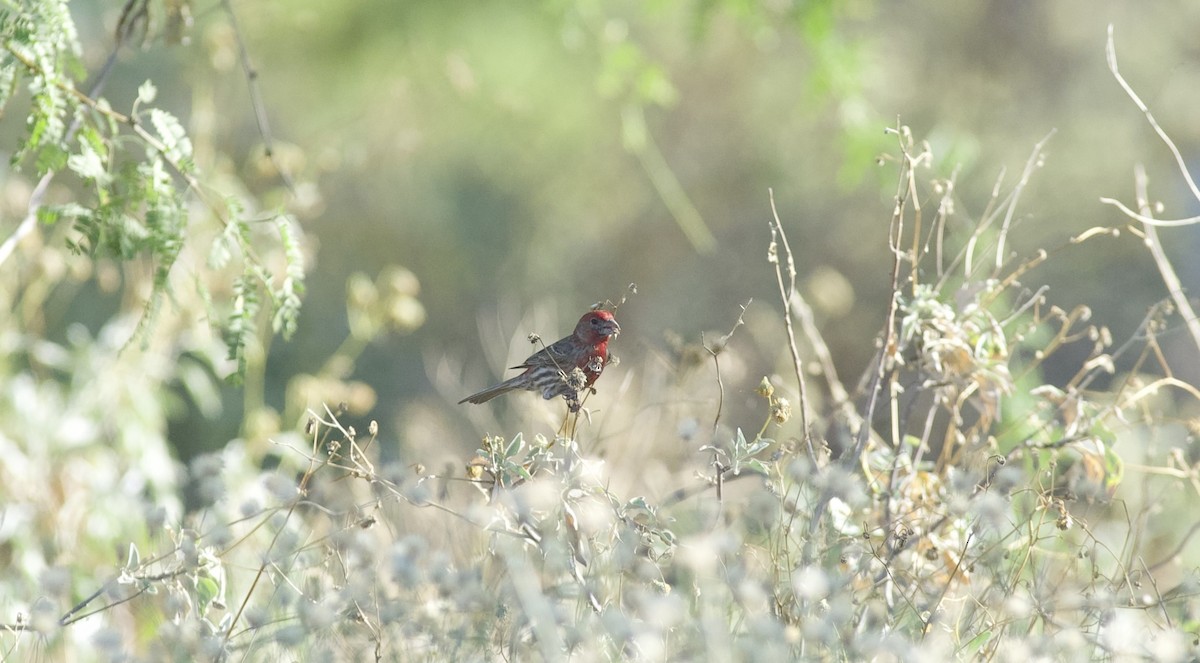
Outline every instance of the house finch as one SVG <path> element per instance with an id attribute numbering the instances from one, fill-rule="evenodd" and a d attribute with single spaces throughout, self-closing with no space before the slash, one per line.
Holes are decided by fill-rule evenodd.
<path id="1" fill-rule="evenodd" d="M 459 402 L 479 404 L 512 390 L 541 391 L 543 398 L 548 400 L 560 395 L 567 399 L 573 411 L 578 410 L 578 392 L 591 387 L 601 373 L 608 360 L 607 342 L 621 331 L 611 311 L 595 310 L 582 315 L 572 334 L 544 348 L 513 368 L 526 369 L 521 374 L 465 398 Z"/>

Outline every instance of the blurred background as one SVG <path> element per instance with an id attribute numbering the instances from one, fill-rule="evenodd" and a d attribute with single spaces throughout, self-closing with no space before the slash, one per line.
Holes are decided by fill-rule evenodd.
<path id="1" fill-rule="evenodd" d="M 388 453 L 430 461 L 465 457 L 485 432 L 552 429 L 562 407 L 525 395 L 481 407 L 455 405 L 456 400 L 511 373 L 503 371 L 531 352 L 527 333 L 555 340 L 593 303 L 628 298 L 616 313 L 624 331 L 612 347 L 622 363 L 609 369 L 591 406 L 637 410 L 619 395 L 636 382 L 641 400 L 687 381 L 687 362 L 710 362 L 697 345 L 729 332 L 747 300 L 746 325 L 729 342 L 743 349 L 726 369 L 730 413 L 751 400 L 760 376 L 789 372 L 774 274 L 766 259 L 771 189 L 798 262 L 798 282 L 814 308 L 840 374 L 852 386 L 871 360 L 886 308 L 891 265 L 886 236 L 896 184 L 896 140 L 883 130 L 901 123 L 932 147 L 934 174 L 956 177 L 960 236 L 983 214 L 999 177 L 1010 190 L 1037 142 L 1054 132 L 1018 209 L 1011 249 L 1026 256 L 1096 226 L 1124 226 L 1126 219 L 1098 199 L 1109 195 L 1133 204 L 1133 166 L 1144 162 L 1166 218 L 1198 214 L 1166 150 L 1106 69 L 1106 26 L 1113 23 L 1122 70 L 1194 166 L 1200 145 L 1200 4 L 1069 1 L 934 2 L 681 0 L 628 1 L 550 0 L 536 3 L 294 0 L 231 3 L 271 127 L 277 164 L 296 182 L 290 190 L 268 158 L 238 54 L 239 36 L 218 4 L 194 4 L 190 40 L 175 46 L 149 37 L 140 50 L 122 52 L 105 95 L 120 108 L 147 78 L 159 85 L 158 104 L 179 116 L 196 142 L 199 166 L 298 216 L 311 260 L 301 325 L 291 342 L 271 341 L 251 398 L 227 384 L 218 388 L 219 407 L 199 405 L 189 391 L 171 416 L 170 437 L 182 458 L 218 448 L 231 438 L 298 428 L 305 408 L 345 401 L 351 421 L 379 420 Z M 1066 249 L 1024 279 L 1031 290 L 1048 283 L 1051 303 L 1088 305 L 1121 343 L 1165 292 L 1151 259 L 1138 238 L 1127 232 Z M 109 52 L 121 2 L 73 4 L 91 72 Z M 1195 228 L 1164 230 L 1164 240 L 1188 288 L 1200 282 Z M 96 326 L 113 304 L 85 291 L 48 333 L 59 338 L 74 321 Z M 711 368 L 694 377 L 713 398 Z"/>

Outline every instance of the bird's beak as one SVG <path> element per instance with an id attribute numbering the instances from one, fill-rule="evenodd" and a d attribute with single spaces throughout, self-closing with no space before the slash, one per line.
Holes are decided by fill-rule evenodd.
<path id="1" fill-rule="evenodd" d="M 614 337 L 619 335 L 621 329 L 618 323 L 614 320 L 609 322 L 609 335 Z"/>

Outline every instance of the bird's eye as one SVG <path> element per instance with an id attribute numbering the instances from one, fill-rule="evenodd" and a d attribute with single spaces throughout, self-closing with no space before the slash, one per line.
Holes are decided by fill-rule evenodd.
<path id="1" fill-rule="evenodd" d="M 600 319 L 598 318 L 592 318 L 591 323 L 592 326 L 598 326 Z"/>

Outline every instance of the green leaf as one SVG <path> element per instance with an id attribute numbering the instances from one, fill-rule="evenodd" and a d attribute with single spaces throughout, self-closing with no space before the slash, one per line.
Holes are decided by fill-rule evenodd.
<path id="1" fill-rule="evenodd" d="M 286 276 L 281 285 L 273 294 L 276 310 L 273 320 L 273 330 L 283 336 L 285 340 L 291 338 L 297 328 L 301 299 L 305 291 L 303 255 L 298 241 L 294 233 L 294 225 L 291 219 L 285 216 L 278 216 L 275 221 L 286 256 Z"/>
<path id="2" fill-rule="evenodd" d="M 60 220 L 62 214 L 61 209 L 54 206 L 47 206 L 49 205 L 38 208 L 36 213 L 39 223 L 46 225 L 51 225 Z"/>
<path id="3" fill-rule="evenodd" d="M 135 569 L 140 566 L 140 554 L 136 545 L 132 541 L 129 545 L 127 556 L 127 560 L 124 568 L 128 570 Z"/>
<path id="4" fill-rule="evenodd" d="M 151 109 L 149 114 L 151 123 L 162 142 L 165 148 L 166 156 L 170 159 L 185 172 L 189 172 L 191 167 L 192 145 L 184 129 L 177 119 L 169 113 L 160 109 Z"/>
<path id="5" fill-rule="evenodd" d="M 207 573 L 202 572 L 197 575 L 195 583 L 196 591 L 196 598 L 200 614 L 206 613 L 208 607 L 217 596 L 219 592 L 219 585 L 213 577 Z"/>
<path id="6" fill-rule="evenodd" d="M 637 89 L 639 99 L 657 106 L 666 107 L 674 105 L 678 98 L 678 92 L 661 67 L 656 65 L 649 65 L 642 70 L 637 79 Z"/>
<path id="7" fill-rule="evenodd" d="M 139 103 L 148 104 L 153 102 L 157 95 L 157 89 L 151 80 L 146 80 L 138 89 L 138 93 L 137 100 Z"/>
<path id="8" fill-rule="evenodd" d="M 504 456 L 509 459 L 519 453 L 523 448 L 524 442 L 522 433 L 518 432 L 508 444 L 505 449 Z"/>
<path id="9" fill-rule="evenodd" d="M 38 221 L 48 225 L 56 223 L 61 220 L 74 220 L 77 222 L 81 219 L 92 219 L 95 213 L 91 209 L 75 203 L 67 203 L 62 205 L 47 205 L 38 209 Z"/>
<path id="10" fill-rule="evenodd" d="M 227 266 L 233 257 L 233 252 L 236 245 L 236 239 L 234 234 L 236 223 L 230 223 L 213 241 L 209 252 L 207 264 L 210 269 L 218 270 Z"/>
<path id="11" fill-rule="evenodd" d="M 43 147 L 38 154 L 35 163 L 36 170 L 39 174 L 43 174 L 47 172 L 61 170 L 68 162 L 68 152 L 54 143 Z"/>
<path id="12" fill-rule="evenodd" d="M 81 144 L 89 145 L 103 160 L 107 160 L 109 152 L 108 147 L 97 128 L 87 123 L 81 123 L 77 132 L 77 137 Z"/>
<path id="13" fill-rule="evenodd" d="M 745 462 L 745 466 L 751 471 L 764 476 L 769 476 L 770 472 L 766 465 L 761 461 L 757 459 L 751 459 Z"/>
<path id="14" fill-rule="evenodd" d="M 744 436 L 742 429 L 740 427 L 735 430 L 735 437 L 733 443 L 733 448 L 736 455 L 742 455 L 747 446 L 747 442 Z"/>
<path id="15" fill-rule="evenodd" d="M 606 52 L 597 81 L 598 91 L 602 97 L 613 98 L 622 95 L 628 87 L 630 81 L 634 74 L 642 64 L 644 59 L 640 50 L 637 46 L 627 41 L 623 41 L 616 44 Z"/>
<path id="16" fill-rule="evenodd" d="M 247 268 L 239 278 L 235 280 L 233 288 L 233 309 L 228 317 L 224 336 L 230 359 L 237 362 L 237 369 L 230 379 L 235 384 L 239 383 L 248 366 L 246 351 L 248 344 L 254 339 L 255 333 L 254 319 L 259 309 L 258 292 L 254 286 L 255 274 L 252 268 Z"/>
<path id="17" fill-rule="evenodd" d="M 770 446 L 771 440 L 759 438 L 748 445 L 744 453 L 747 456 L 752 456 L 764 450 Z"/>
<path id="18" fill-rule="evenodd" d="M 0 109 L 6 106 L 12 93 L 16 87 L 17 68 L 15 62 L 11 60 L 0 65 Z"/>
<path id="19" fill-rule="evenodd" d="M 514 463 L 511 471 L 519 476 L 523 479 L 527 481 L 531 481 L 533 477 L 527 469 L 521 464 Z"/>
<path id="20" fill-rule="evenodd" d="M 67 167 L 82 178 L 96 183 L 102 186 L 106 185 L 112 180 L 100 155 L 94 150 L 89 143 L 83 142 L 80 153 L 70 156 L 67 160 Z"/>
<path id="21" fill-rule="evenodd" d="M 986 630 L 973 637 L 960 651 L 967 653 L 978 653 L 983 647 L 992 638 L 992 631 Z"/>

